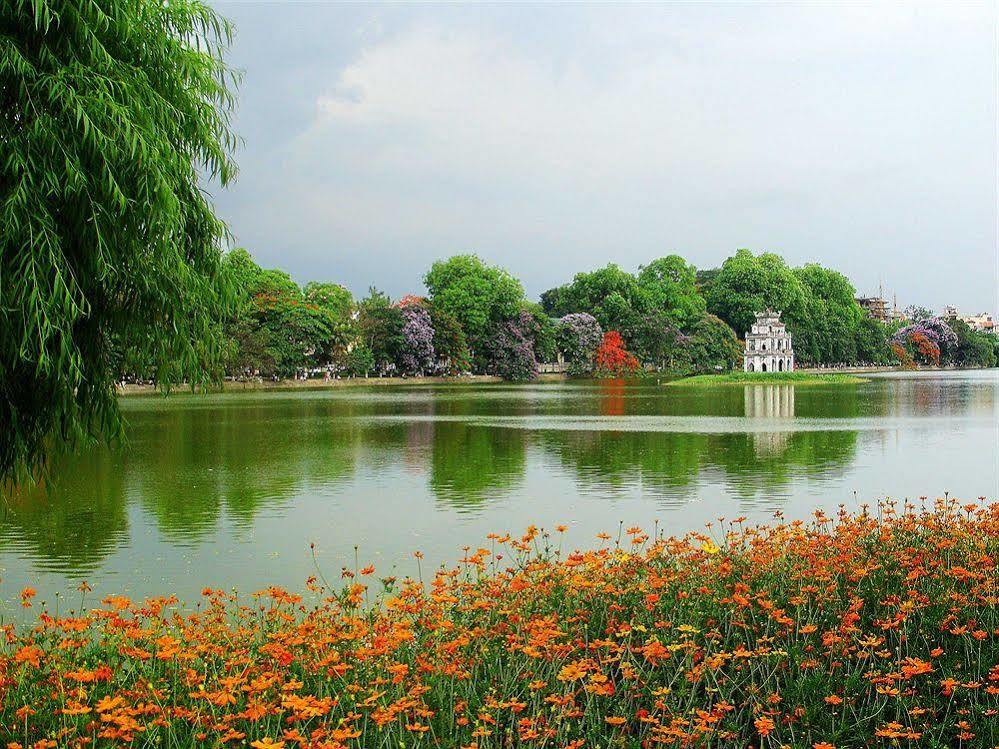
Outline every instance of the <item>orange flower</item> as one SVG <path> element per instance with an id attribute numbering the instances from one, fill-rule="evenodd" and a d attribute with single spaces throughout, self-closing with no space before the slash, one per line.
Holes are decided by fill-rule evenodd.
<path id="1" fill-rule="evenodd" d="M 754 722 L 757 731 L 761 737 L 765 738 L 770 735 L 775 727 L 775 724 L 773 720 L 767 716 L 759 716 Z"/>
<path id="2" fill-rule="evenodd" d="M 283 749 L 285 742 L 281 741 L 275 741 L 268 737 L 267 737 L 262 740 L 253 741 L 250 745 L 254 749 Z"/>

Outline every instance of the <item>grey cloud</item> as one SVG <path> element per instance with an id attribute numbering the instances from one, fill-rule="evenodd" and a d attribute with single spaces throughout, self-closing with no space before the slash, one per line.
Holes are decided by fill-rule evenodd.
<path id="1" fill-rule="evenodd" d="M 865 5 L 409 6 L 221 3 L 239 29 L 233 60 L 247 71 L 237 125 L 245 139 L 240 182 L 217 198 L 239 239 L 263 264 L 284 266 L 297 277 L 339 280 L 359 293 L 373 283 L 396 295 L 421 289 L 420 276 L 435 258 L 473 250 L 519 275 L 534 295 L 579 271 L 613 261 L 630 268 L 673 249 L 702 267 L 715 265 L 738 246 L 774 250 L 796 263 L 816 260 L 844 270 L 862 291 L 875 289 L 883 277 L 902 299 L 937 307 L 952 302 L 969 311 L 996 308 L 996 6 Z"/>

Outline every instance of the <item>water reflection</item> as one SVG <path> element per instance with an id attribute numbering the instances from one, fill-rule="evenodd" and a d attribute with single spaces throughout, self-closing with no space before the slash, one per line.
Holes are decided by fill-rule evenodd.
<path id="1" fill-rule="evenodd" d="M 744 391 L 745 414 L 747 418 L 758 419 L 790 419 L 794 417 L 794 396 L 795 390 L 794 385 L 766 386 L 745 386 Z M 759 456 L 780 454 L 787 450 L 790 434 L 786 431 L 754 432 L 752 436 L 756 455 Z"/>
<path id="2" fill-rule="evenodd" d="M 540 443 L 560 464 L 575 471 L 579 487 L 588 493 L 617 492 L 635 489 L 646 495 L 668 500 L 673 505 L 689 499 L 700 486 L 696 479 L 707 474 L 722 482 L 730 493 L 743 498 L 759 492 L 785 489 L 798 477 L 818 477 L 845 464 L 854 457 L 857 443 L 857 431 L 800 431 L 700 434 L 643 431 L 631 432 L 587 431 L 578 430 L 562 432 L 551 430 L 539 435 Z"/>
<path id="3" fill-rule="evenodd" d="M 466 510 L 480 505 L 500 493 L 509 491 L 519 483 L 526 469 L 527 461 L 527 433 L 520 430 L 494 429 L 449 422 L 432 424 L 433 448 L 430 457 L 430 487 L 439 499 L 455 508 Z"/>
<path id="4" fill-rule="evenodd" d="M 745 416 L 749 418 L 757 418 L 770 419 L 774 418 L 787 419 L 795 417 L 795 387 L 791 385 L 768 385 L 764 386 L 745 386 L 743 395 Z"/>
<path id="5" fill-rule="evenodd" d="M 252 554 L 257 529 L 303 535 L 312 532 L 321 517 L 331 537 L 369 522 L 350 512 L 371 513 L 376 547 L 398 546 L 409 528 L 485 515 L 501 507 L 506 527 L 524 527 L 549 506 L 572 512 L 574 498 L 585 498 L 591 515 L 605 500 L 655 501 L 651 508 L 680 507 L 705 495 L 750 501 L 771 496 L 783 502 L 810 496 L 817 483 L 890 460 L 927 465 L 927 439 L 901 440 L 899 433 L 925 434 L 931 416 L 934 430 L 946 429 L 950 445 L 964 449 L 967 476 L 994 477 L 996 446 L 981 443 L 981 431 L 996 420 L 995 377 L 934 377 L 890 378 L 855 388 L 735 387 L 690 390 L 619 381 L 583 384 L 302 394 L 258 394 L 217 398 L 146 399 L 127 402 L 128 444 L 123 450 L 97 450 L 55 466 L 53 486 L 19 493 L 0 512 L 0 557 L 7 568 L 29 577 L 32 568 L 79 574 L 99 573 L 112 555 L 128 552 L 141 565 L 155 564 L 138 552 L 154 545 L 165 569 L 181 568 L 171 557 L 183 549 L 220 554 Z"/>

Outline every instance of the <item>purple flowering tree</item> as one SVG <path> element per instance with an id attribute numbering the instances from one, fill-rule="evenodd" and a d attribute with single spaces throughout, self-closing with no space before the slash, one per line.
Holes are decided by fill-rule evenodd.
<path id="1" fill-rule="evenodd" d="M 526 380 L 535 378 L 539 371 L 533 343 L 536 323 L 531 315 L 525 311 L 521 311 L 518 316 L 495 325 L 491 329 L 486 350 L 483 354 L 485 373 L 496 375 L 508 380 Z"/>
<path id="2" fill-rule="evenodd" d="M 401 310 L 403 321 L 403 341 L 399 357 L 400 368 L 406 373 L 420 375 L 432 371 L 436 363 L 434 344 L 434 330 L 429 313 L 423 305 L 414 303 L 402 305 Z"/>
<path id="3" fill-rule="evenodd" d="M 595 317 L 587 313 L 571 313 L 558 320 L 556 332 L 556 345 L 567 365 L 570 374 L 585 374 L 593 371 L 595 353 L 603 340 L 603 329 Z"/>
<path id="4" fill-rule="evenodd" d="M 909 347 L 914 335 L 921 334 L 938 347 L 942 357 L 947 358 L 958 348 L 958 336 L 944 320 L 938 317 L 931 317 L 903 327 L 896 332 L 892 340 L 903 347 Z"/>

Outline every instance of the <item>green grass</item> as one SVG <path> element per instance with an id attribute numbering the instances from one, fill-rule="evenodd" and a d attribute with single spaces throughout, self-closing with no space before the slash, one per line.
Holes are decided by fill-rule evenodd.
<path id="1" fill-rule="evenodd" d="M 824 374 L 804 372 L 732 372 L 724 374 L 707 374 L 693 376 L 664 383 L 670 386 L 702 386 L 725 385 L 766 384 L 828 385 L 854 384 L 868 381 L 868 379 L 847 374 Z"/>

